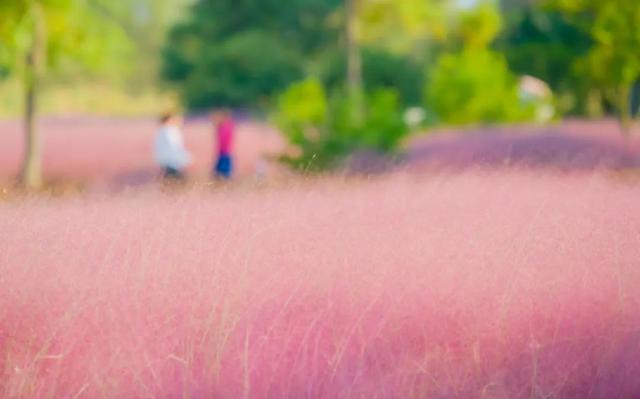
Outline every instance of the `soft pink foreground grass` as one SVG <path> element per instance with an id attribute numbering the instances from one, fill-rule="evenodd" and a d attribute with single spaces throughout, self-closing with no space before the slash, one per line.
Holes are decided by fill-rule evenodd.
<path id="1" fill-rule="evenodd" d="M 0 204 L 0 396 L 22 398 L 132 398 L 145 397 L 174 398 L 631 398 L 640 396 L 640 188 L 595 175 L 537 176 L 524 171 L 494 174 L 441 175 L 432 177 L 398 176 L 371 182 L 327 181 L 312 185 L 248 192 L 233 189 L 217 193 L 196 190 L 183 195 L 142 192 L 119 197 Z"/>

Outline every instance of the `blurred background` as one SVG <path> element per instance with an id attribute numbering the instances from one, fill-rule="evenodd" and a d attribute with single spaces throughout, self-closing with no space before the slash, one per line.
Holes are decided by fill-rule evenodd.
<path id="1" fill-rule="evenodd" d="M 216 107 L 232 107 L 241 123 L 238 149 L 241 175 L 252 175 L 268 161 L 272 170 L 322 171 L 349 168 L 373 171 L 411 160 L 457 167 L 483 162 L 497 165 L 514 161 L 574 168 L 635 167 L 638 150 L 632 135 L 640 98 L 640 6 L 632 0 L 88 0 L 2 0 L 0 10 L 0 181 L 20 180 L 33 188 L 57 180 L 84 182 L 98 180 L 131 184 L 148 181 L 154 172 L 149 148 L 158 113 L 177 106 L 191 117 L 185 128 L 187 143 L 196 153 L 195 168 L 205 169 L 210 157 L 208 121 L 200 117 Z"/>

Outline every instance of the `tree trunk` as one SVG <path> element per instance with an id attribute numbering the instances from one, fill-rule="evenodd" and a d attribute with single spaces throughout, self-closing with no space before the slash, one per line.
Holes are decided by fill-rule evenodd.
<path id="1" fill-rule="evenodd" d="M 636 81 L 633 85 L 631 91 L 631 97 L 630 101 L 631 105 L 631 111 L 630 109 L 632 119 L 639 117 L 640 105 L 640 81 Z"/>
<path id="2" fill-rule="evenodd" d="M 44 11 L 40 3 L 34 1 L 31 5 L 32 29 L 32 41 L 26 57 L 24 80 L 24 96 L 25 102 L 24 119 L 25 149 L 22 174 L 22 182 L 25 187 L 31 189 L 39 189 L 42 185 L 41 138 L 37 126 L 38 106 L 40 83 L 46 60 L 46 37 Z"/>
<path id="3" fill-rule="evenodd" d="M 617 100 L 617 105 L 619 113 L 619 118 L 622 131 L 625 137 L 628 138 L 630 134 L 631 130 L 632 123 L 631 108 L 631 97 L 632 89 L 630 86 L 626 86 L 619 89 L 619 94 Z"/>
<path id="4" fill-rule="evenodd" d="M 364 95 L 362 65 L 362 60 L 360 47 L 358 19 L 358 4 L 360 0 L 346 0 L 346 28 L 347 50 L 347 87 L 353 113 L 354 120 L 358 121 L 362 121 L 364 114 Z"/>
<path id="5" fill-rule="evenodd" d="M 585 107 L 586 107 L 587 116 L 592 119 L 600 119 L 604 116 L 605 112 L 603 105 L 604 98 L 603 94 L 600 90 L 594 89 L 590 89 L 586 95 L 586 103 Z"/>

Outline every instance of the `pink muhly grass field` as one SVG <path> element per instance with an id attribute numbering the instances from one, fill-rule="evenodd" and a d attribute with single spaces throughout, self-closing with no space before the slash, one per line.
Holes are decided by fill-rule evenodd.
<path id="1" fill-rule="evenodd" d="M 233 187 L 217 193 L 197 188 L 181 195 L 149 190 L 112 197 L 86 196 L 81 198 L 0 203 L 0 397 L 15 398 L 546 398 L 627 398 L 640 397 L 640 187 L 597 174 L 557 175 L 514 171 L 494 173 L 441 174 L 428 177 L 396 175 L 374 181 L 331 180 L 253 191 Z"/>
<path id="2" fill-rule="evenodd" d="M 42 152 L 45 177 L 48 181 L 68 181 L 93 186 L 100 185 L 137 186 L 151 182 L 158 173 L 153 157 L 153 141 L 158 128 L 158 122 L 152 118 L 120 119 L 81 117 L 45 118 L 39 124 L 43 145 Z M 271 126 L 254 122 L 241 122 L 238 127 L 235 145 L 236 167 L 239 176 L 252 176 L 260 159 L 281 152 L 284 147 L 284 141 Z M 209 120 L 200 118 L 188 120 L 183 128 L 185 144 L 193 156 L 194 163 L 188 170 L 190 176 L 208 176 L 212 168 L 215 152 L 213 129 Z M 22 124 L 18 121 L 0 119 L 0 185 L 19 176 L 23 153 Z"/>

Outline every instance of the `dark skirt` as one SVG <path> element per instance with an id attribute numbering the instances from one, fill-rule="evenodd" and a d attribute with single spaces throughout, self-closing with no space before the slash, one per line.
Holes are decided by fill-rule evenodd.
<path id="1" fill-rule="evenodd" d="M 231 156 L 223 154 L 220 155 L 216 164 L 214 173 L 218 177 L 226 179 L 231 179 L 233 172 L 233 160 Z"/>

